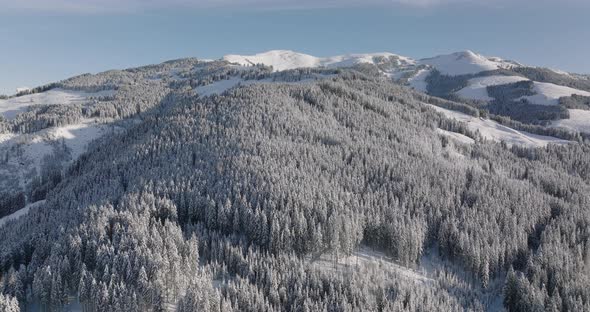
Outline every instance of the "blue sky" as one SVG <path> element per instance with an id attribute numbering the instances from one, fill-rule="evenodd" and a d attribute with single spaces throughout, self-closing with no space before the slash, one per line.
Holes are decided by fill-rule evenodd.
<path id="1" fill-rule="evenodd" d="M 580 0 L 416 0 L 314 0 L 293 1 L 289 0 L 204 0 L 200 1 L 180 0 L 55 0 L 0 0 L 0 93 L 11 94 L 19 86 L 35 86 L 83 73 L 144 65 L 182 57 L 218 58 L 226 54 L 248 54 L 273 49 L 289 49 L 320 56 L 348 53 L 386 51 L 417 58 L 469 49 L 490 56 L 499 56 L 532 65 L 544 66 L 582 73 L 590 73 L 590 27 L 587 21 L 590 1 Z"/>

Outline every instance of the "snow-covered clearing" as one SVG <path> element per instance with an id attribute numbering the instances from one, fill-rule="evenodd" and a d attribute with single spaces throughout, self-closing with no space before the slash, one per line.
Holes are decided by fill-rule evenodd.
<path id="1" fill-rule="evenodd" d="M 341 258 L 336 261 L 332 254 L 323 254 L 316 258 L 308 257 L 307 261 L 314 268 L 326 273 L 342 273 L 357 272 L 361 274 L 370 274 L 388 280 L 402 279 L 408 282 L 419 283 L 425 286 L 445 288 L 452 295 L 459 299 L 463 296 L 473 296 L 485 306 L 488 311 L 502 311 L 502 290 L 503 278 L 491 279 L 488 289 L 482 289 L 480 281 L 471 274 L 452 262 L 442 259 L 435 248 L 428 249 L 420 259 L 420 263 L 413 268 L 406 267 L 398 264 L 384 253 L 366 246 L 362 246 L 351 255 Z"/>
<path id="2" fill-rule="evenodd" d="M 351 255 L 339 259 L 335 262 L 332 254 L 323 254 L 318 257 L 313 259 L 309 259 L 309 263 L 315 268 L 327 272 L 345 272 L 353 270 L 360 270 L 373 269 L 394 274 L 398 277 L 405 278 L 409 280 L 425 283 L 425 284 L 433 282 L 432 279 L 416 271 L 398 264 L 394 262 L 391 258 L 381 252 L 365 246 L 362 246 Z"/>
<path id="3" fill-rule="evenodd" d="M 215 94 L 220 94 L 231 88 L 237 86 L 244 81 L 243 78 L 235 77 L 230 79 L 217 81 L 207 85 L 197 87 L 195 90 L 200 96 L 209 96 Z"/>
<path id="4" fill-rule="evenodd" d="M 59 127 L 45 129 L 35 133 L 29 134 L 8 134 L 0 135 L 0 156 L 8 155 L 6 163 L 0 164 L 0 177 L 4 177 L 8 184 L 14 183 L 8 177 L 16 177 L 21 187 L 24 187 L 29 181 L 32 176 L 30 172 L 40 173 L 43 158 L 51 155 L 65 146 L 68 152 L 70 162 L 76 159 L 87 150 L 88 143 L 116 129 L 106 124 L 101 124 L 92 119 L 88 119 L 81 123 Z M 0 190 L 11 186 L 0 181 Z"/>
<path id="5" fill-rule="evenodd" d="M 466 144 L 472 144 L 476 142 L 471 138 L 462 134 L 445 130 L 441 129 L 437 129 L 436 131 L 441 134 L 457 141 L 458 142 Z"/>
<path id="6" fill-rule="evenodd" d="M 45 203 L 45 200 L 41 200 L 27 205 L 23 208 L 9 215 L 0 218 L 0 228 L 4 226 L 7 223 L 13 220 L 15 220 L 27 214 L 30 210 L 30 209 L 34 209 Z"/>
<path id="7" fill-rule="evenodd" d="M 466 114 L 442 108 L 430 104 L 426 104 L 437 111 L 443 113 L 446 117 L 455 119 L 466 123 L 469 129 L 473 131 L 478 131 L 486 139 L 499 142 L 503 141 L 510 145 L 514 144 L 532 147 L 542 147 L 548 144 L 567 144 L 572 142 L 566 140 L 560 139 L 554 137 L 538 135 L 522 131 L 516 130 L 500 124 L 492 120 L 474 117 Z"/>
<path id="8" fill-rule="evenodd" d="M 530 96 L 525 96 L 518 99 L 525 99 L 531 103 L 539 105 L 559 105 L 559 98 L 563 97 L 567 97 L 571 96 L 575 94 L 585 96 L 590 96 L 590 92 L 579 90 L 572 88 L 558 85 L 550 83 L 534 82 L 533 91 L 537 94 Z"/>
<path id="9" fill-rule="evenodd" d="M 453 290 L 449 292 L 458 297 L 468 296 L 467 294 L 476 296 L 485 307 L 487 311 L 504 311 L 502 291 L 503 292 L 504 279 L 502 273 L 499 277 L 490 279 L 488 287 L 484 289 L 481 284 L 480 280 L 476 279 L 472 273 L 465 271 L 465 269 L 453 262 L 445 259 L 439 255 L 437 248 L 429 248 L 421 258 L 419 267 L 420 273 L 433 279 L 441 282 L 444 288 Z"/>
<path id="10" fill-rule="evenodd" d="M 360 248 L 351 255 L 339 259 L 335 262 L 332 254 L 323 254 L 316 258 L 309 259 L 310 264 L 314 267 L 325 272 L 344 272 L 352 270 L 376 270 L 385 273 L 395 274 L 395 276 L 412 281 L 420 282 L 426 284 L 433 283 L 432 279 L 410 268 L 405 267 L 396 263 L 389 257 L 383 253 L 362 245 Z"/>
<path id="11" fill-rule="evenodd" d="M 65 90 L 57 88 L 43 92 L 15 97 L 4 100 L 0 100 L 0 115 L 3 115 L 6 119 L 13 119 L 16 115 L 25 111 L 27 107 L 34 105 L 50 105 L 55 104 L 62 105 L 83 104 L 87 102 L 92 98 L 96 98 L 115 95 L 115 90 L 107 90 L 91 93 L 80 91 Z"/>
<path id="12" fill-rule="evenodd" d="M 430 65 L 438 70 L 441 74 L 446 75 L 454 76 L 479 73 L 484 71 L 488 71 L 517 66 L 517 64 L 512 62 L 503 60 L 498 58 L 487 58 L 468 50 L 463 52 L 458 52 L 446 55 L 442 55 L 427 59 L 423 59 L 419 61 L 422 64 Z"/>
<path id="13" fill-rule="evenodd" d="M 272 83 L 294 84 L 298 84 L 303 83 L 314 81 L 320 79 L 332 77 L 334 75 L 322 75 L 318 74 L 313 77 L 305 79 L 298 81 L 291 81 L 287 82 L 278 80 L 276 81 L 271 78 L 262 79 L 258 80 L 245 80 L 239 77 L 233 77 L 230 79 L 217 81 L 207 85 L 195 88 L 195 90 L 199 96 L 209 96 L 214 94 L 218 95 L 232 88 L 240 86 L 246 86 L 255 84 Z"/>
<path id="14" fill-rule="evenodd" d="M 410 86 L 416 90 L 419 91 L 423 92 L 427 92 L 427 88 L 428 84 L 427 85 L 426 78 L 430 75 L 431 71 L 432 70 L 426 69 L 420 69 L 413 77 L 408 80 Z"/>
<path id="15" fill-rule="evenodd" d="M 494 86 L 508 84 L 523 81 L 527 81 L 528 79 L 523 77 L 517 76 L 511 76 L 493 75 L 495 76 L 490 76 L 474 78 L 469 80 L 468 86 L 458 91 L 456 94 L 463 98 L 477 100 L 490 101 L 494 99 L 488 95 L 487 88 L 489 86 Z"/>
<path id="16" fill-rule="evenodd" d="M 551 122 L 551 127 L 557 127 L 584 133 L 590 133 L 590 111 L 586 110 L 576 109 L 568 109 L 570 117 L 569 119 L 564 119 Z"/>

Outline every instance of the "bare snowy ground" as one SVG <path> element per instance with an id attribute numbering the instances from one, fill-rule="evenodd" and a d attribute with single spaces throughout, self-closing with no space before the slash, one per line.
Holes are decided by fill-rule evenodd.
<path id="1" fill-rule="evenodd" d="M 0 115 L 1 115 L 8 119 L 12 119 L 18 114 L 26 111 L 26 108 L 32 105 L 50 105 L 55 104 L 62 105 L 83 104 L 91 100 L 89 99 L 115 95 L 115 90 L 108 90 L 90 93 L 79 91 L 65 90 L 57 88 L 44 92 L 10 98 L 6 100 L 0 100 Z"/>
<path id="2" fill-rule="evenodd" d="M 0 228 L 4 226 L 7 223 L 11 221 L 16 220 L 25 215 L 32 209 L 35 209 L 44 203 L 45 203 L 45 199 L 37 202 L 26 205 L 25 207 L 9 215 L 0 218 Z"/>
<path id="3" fill-rule="evenodd" d="M 3 158 L 0 164 L 0 190 L 5 189 L 14 188 L 17 184 L 22 189 L 35 175 L 41 172 L 41 165 L 44 157 L 56 154 L 65 149 L 68 155 L 66 163 L 73 161 L 86 151 L 88 144 L 92 141 L 110 132 L 118 130 L 106 124 L 99 123 L 95 120 L 89 119 L 81 123 L 59 127 L 50 128 L 31 134 L 6 134 L 0 135 L 0 154 Z"/>
<path id="4" fill-rule="evenodd" d="M 356 272 L 371 274 L 388 279 L 402 279 L 408 282 L 419 283 L 423 285 L 445 289 L 450 295 L 459 298 L 467 297 L 476 298 L 486 311 L 504 311 L 502 304 L 502 289 L 504 282 L 502 278 L 491 279 L 488 288 L 484 289 L 478 279 L 455 264 L 441 258 L 435 248 L 429 249 L 420 260 L 420 264 L 412 268 L 406 267 L 399 264 L 382 252 L 378 251 L 366 246 L 362 246 L 351 255 L 335 260 L 332 254 L 323 254 L 316 258 L 308 257 L 308 262 L 312 267 L 325 273 L 334 274 Z"/>
<path id="5" fill-rule="evenodd" d="M 409 79 L 409 85 L 413 88 L 418 91 L 425 92 L 427 92 L 427 85 L 426 78 L 430 75 L 431 71 L 432 70 L 426 69 L 420 69 L 413 77 Z"/>
<path id="6" fill-rule="evenodd" d="M 383 253 L 372 249 L 368 247 L 363 246 L 351 255 L 335 260 L 331 254 L 322 254 L 317 258 L 309 259 L 310 264 L 315 268 L 327 272 L 351 271 L 358 270 L 366 270 L 371 269 L 381 271 L 385 273 L 393 273 L 398 277 L 417 282 L 429 284 L 435 281 L 422 273 L 400 265 L 396 263 L 389 257 Z"/>
<path id="7" fill-rule="evenodd" d="M 533 91 L 537 94 L 530 96 L 525 96 L 518 99 L 525 99 L 533 104 L 542 105 L 559 105 L 559 98 L 564 97 L 569 97 L 575 94 L 585 96 L 590 96 L 590 92 L 579 90 L 572 88 L 558 85 L 550 83 L 534 82 Z"/>
<path id="8" fill-rule="evenodd" d="M 442 135 L 446 136 L 455 140 L 458 142 L 466 144 L 472 144 L 476 142 L 471 138 L 462 134 L 445 130 L 439 129 L 437 129 L 437 132 Z"/>
<path id="9" fill-rule="evenodd" d="M 570 117 L 569 119 L 564 119 L 551 122 L 551 127 L 557 127 L 584 133 L 590 133 L 590 111 L 586 110 L 574 109 L 568 109 Z"/>
<path id="10" fill-rule="evenodd" d="M 466 123 L 469 129 L 473 131 L 477 131 L 486 139 L 498 142 L 503 141 L 509 145 L 513 144 L 534 147 L 542 147 L 548 144 L 567 144 L 572 143 L 569 141 L 548 136 L 537 135 L 523 131 L 516 130 L 500 124 L 492 120 L 474 117 L 469 115 L 428 104 L 427 105 L 442 113 L 449 118 L 452 118 Z"/>
<path id="11" fill-rule="evenodd" d="M 494 76 L 490 76 L 474 78 L 469 80 L 468 86 L 458 91 L 456 94 L 462 98 L 478 100 L 489 101 L 495 99 L 488 95 L 487 88 L 489 86 L 494 86 L 508 84 L 522 81 L 526 81 L 529 79 L 518 76 L 508 76 L 496 75 Z"/>

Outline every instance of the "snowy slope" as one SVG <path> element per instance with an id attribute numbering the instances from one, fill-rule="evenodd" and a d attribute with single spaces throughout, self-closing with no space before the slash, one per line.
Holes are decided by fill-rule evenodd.
<path id="1" fill-rule="evenodd" d="M 586 110 L 574 109 L 568 109 L 570 117 L 569 119 L 565 119 L 554 121 L 552 122 L 551 127 L 556 127 L 563 128 L 579 132 L 590 133 L 590 111 Z"/>
<path id="2" fill-rule="evenodd" d="M 421 64 L 425 64 L 436 68 L 441 74 L 453 76 L 479 73 L 485 71 L 496 70 L 502 68 L 510 68 L 518 65 L 515 62 L 507 61 L 497 58 L 487 58 L 468 50 L 463 52 L 458 52 L 446 55 L 442 55 L 431 58 L 423 59 L 418 62 Z"/>
<path id="3" fill-rule="evenodd" d="M 357 64 L 368 63 L 376 65 L 384 65 L 397 66 L 415 64 L 415 61 L 409 58 L 386 52 L 380 53 L 356 54 L 342 55 L 322 58 L 287 50 L 274 50 L 249 56 L 241 55 L 227 55 L 222 58 L 229 62 L 244 65 L 264 64 L 272 67 L 276 71 L 286 70 L 290 69 L 312 67 L 324 67 L 335 68 L 350 67 Z"/>
<path id="4" fill-rule="evenodd" d="M 469 80 L 469 85 L 466 87 L 458 91 L 456 94 L 463 98 L 477 100 L 490 101 L 494 99 L 488 95 L 487 88 L 488 86 L 492 86 L 508 84 L 527 80 L 529 79 L 518 76 L 509 76 L 493 75 L 495 76 L 490 76 L 474 78 Z"/>
<path id="5" fill-rule="evenodd" d="M 17 186 L 18 184 L 22 187 L 30 181 L 32 171 L 40 174 L 41 166 L 44 157 L 52 155 L 60 150 L 62 143 L 67 147 L 70 162 L 78 158 L 86 150 L 88 143 L 112 131 L 111 127 L 107 125 L 95 123 L 95 120 L 86 120 L 79 124 L 69 125 L 61 127 L 50 128 L 31 134 L 6 134 L 0 135 L 0 155 L 8 155 L 8 161 L 4 163 L 0 164 L 0 190 Z"/>
<path id="6" fill-rule="evenodd" d="M 30 210 L 30 209 L 34 209 L 45 203 L 45 199 L 37 202 L 26 205 L 25 207 L 9 215 L 0 218 L 0 229 L 5 224 L 10 221 L 15 220 L 27 214 Z"/>
<path id="7" fill-rule="evenodd" d="M 464 144 L 472 144 L 476 142 L 471 138 L 459 133 L 449 131 L 440 129 L 436 129 L 437 133 L 439 133 L 452 139 Z"/>
<path id="8" fill-rule="evenodd" d="M 431 71 L 432 70 L 426 69 L 420 69 L 415 75 L 408 80 L 409 85 L 416 90 L 423 92 L 427 92 L 428 83 L 426 82 L 426 78 L 430 75 Z"/>
<path id="9" fill-rule="evenodd" d="M 530 96 L 524 96 L 519 99 L 525 99 L 533 104 L 542 105 L 559 105 L 559 98 L 563 97 L 567 97 L 571 96 L 575 94 L 585 96 L 590 96 L 590 92 L 575 89 L 550 83 L 534 82 L 533 91 L 537 94 Z"/>
<path id="10" fill-rule="evenodd" d="M 114 95 L 115 91 L 113 90 L 107 90 L 98 92 L 90 93 L 80 91 L 76 91 L 59 89 L 54 89 L 43 92 L 10 98 L 6 100 L 0 100 L 0 115 L 3 115 L 5 118 L 10 119 L 14 118 L 17 114 L 26 111 L 27 106 L 36 105 L 43 105 L 58 104 L 62 105 L 83 104 L 93 97 L 95 98 Z"/>
<path id="11" fill-rule="evenodd" d="M 466 123 L 469 129 L 473 131 L 478 131 L 486 139 L 499 142 L 503 141 L 510 145 L 514 144 L 532 147 L 542 147 L 548 144 L 567 144 L 572 142 L 548 136 L 543 136 L 513 129 L 500 124 L 492 120 L 473 117 L 469 115 L 428 104 L 429 106 L 442 113 L 446 116 Z"/>

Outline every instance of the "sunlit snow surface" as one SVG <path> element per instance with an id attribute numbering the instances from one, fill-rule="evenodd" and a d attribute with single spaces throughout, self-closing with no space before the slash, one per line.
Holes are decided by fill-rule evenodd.
<path id="1" fill-rule="evenodd" d="M 53 154 L 65 145 L 69 157 L 69 161 L 73 161 L 86 151 L 88 143 L 116 129 L 109 125 L 98 123 L 94 120 L 88 119 L 81 123 L 60 127 L 48 128 L 32 134 L 0 134 L 0 155 L 6 155 L 8 152 L 8 162 L 0 164 L 0 189 L 10 188 L 16 182 L 22 187 L 29 182 L 32 176 L 31 172 L 40 173 L 43 158 Z"/>
<path id="2" fill-rule="evenodd" d="M 344 67 L 350 67 L 357 64 L 368 63 L 378 65 L 381 61 L 393 59 L 396 60 L 397 65 L 408 64 L 413 64 L 416 62 L 409 58 L 386 52 L 380 53 L 352 54 L 328 57 L 323 58 L 287 50 L 275 50 L 253 55 L 227 55 L 222 58 L 226 61 L 243 65 L 248 65 L 263 64 L 271 67 L 276 71 L 300 68 L 317 67 L 339 68 Z"/>
<path id="3" fill-rule="evenodd" d="M 26 111 L 27 107 L 34 105 L 61 105 L 84 104 L 92 98 L 96 98 L 115 95 L 115 90 L 108 90 L 90 93 L 81 91 L 64 90 L 59 88 L 57 89 L 53 89 L 43 92 L 15 97 L 4 100 L 0 100 L 0 115 L 4 116 L 7 119 L 12 119 L 18 114 Z"/>
<path id="4" fill-rule="evenodd" d="M 424 59 L 418 61 L 422 64 L 430 65 L 438 70 L 441 74 L 445 75 L 454 76 L 479 73 L 485 71 L 489 71 L 517 66 L 517 64 L 509 61 L 505 61 L 498 58 L 488 58 L 470 51 L 464 51 L 450 54 L 437 56 L 432 58 Z"/>
<path id="5" fill-rule="evenodd" d="M 542 147 L 548 144 L 567 144 L 572 142 L 566 140 L 560 139 L 554 137 L 538 135 L 522 131 L 516 130 L 500 124 L 492 120 L 480 118 L 428 104 L 431 107 L 437 111 L 443 113 L 446 117 L 455 119 L 459 121 L 465 122 L 468 128 L 473 131 L 479 131 L 482 137 L 489 140 L 499 142 L 503 141 L 509 145 L 513 145 L 513 144 L 532 147 Z"/>
<path id="6" fill-rule="evenodd" d="M 570 115 L 569 119 L 565 119 L 554 121 L 551 124 L 552 127 L 556 127 L 563 128 L 579 132 L 590 133 L 590 111 L 586 110 L 574 109 L 568 109 Z"/>
<path id="7" fill-rule="evenodd" d="M 493 86 L 509 84 L 528 80 L 527 78 L 516 76 L 509 76 L 493 75 L 495 76 L 490 76 L 474 78 L 469 80 L 468 86 L 458 91 L 456 94 L 463 98 L 477 100 L 490 101 L 494 99 L 488 95 L 487 88 L 489 86 Z"/>
<path id="8" fill-rule="evenodd" d="M 559 105 L 559 98 L 564 97 L 568 97 L 574 95 L 590 96 L 590 92 L 578 90 L 573 88 L 558 85 L 550 83 L 534 82 L 533 90 L 535 93 L 535 95 L 522 97 L 519 99 L 527 99 L 530 103 L 540 105 Z"/>

